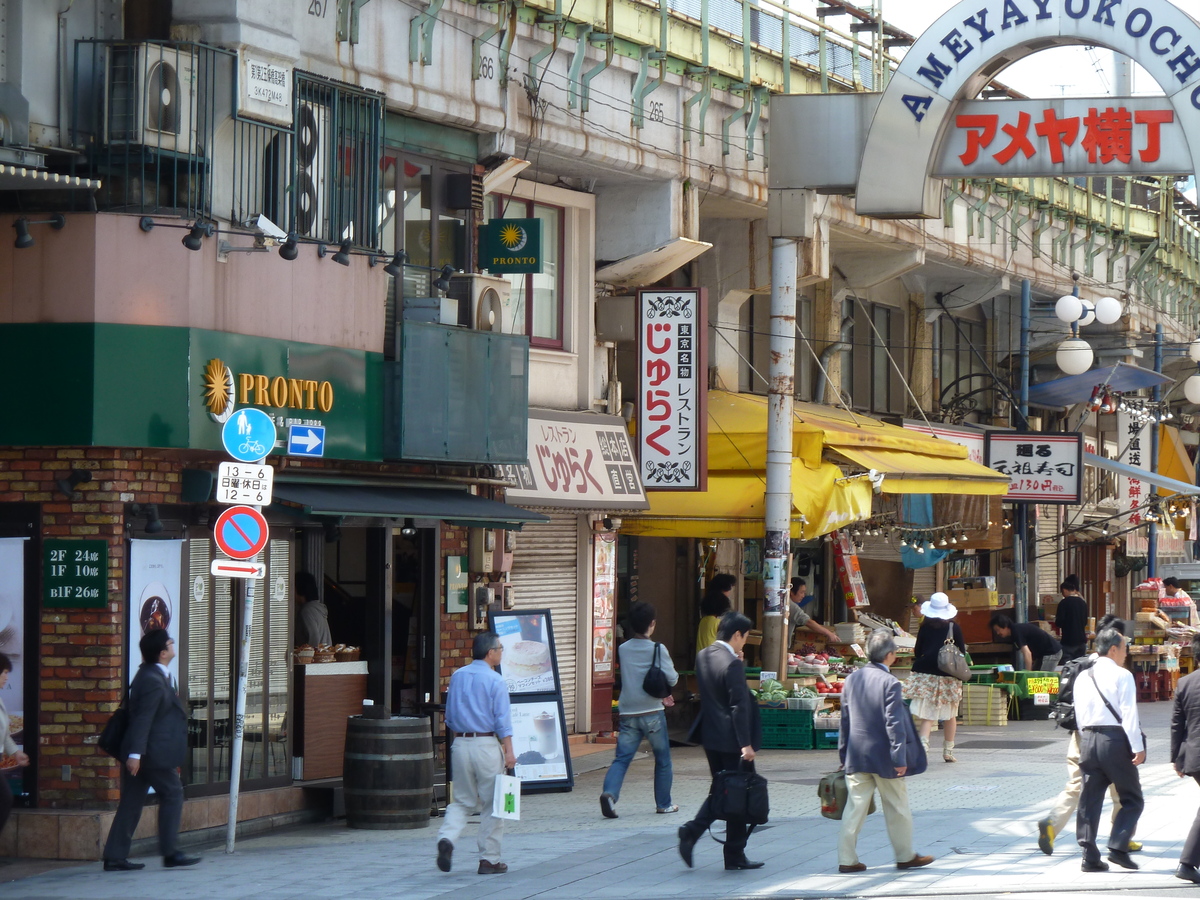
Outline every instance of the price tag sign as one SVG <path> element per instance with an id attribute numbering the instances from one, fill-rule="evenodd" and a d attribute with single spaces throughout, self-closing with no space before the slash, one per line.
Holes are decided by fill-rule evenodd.
<path id="1" fill-rule="evenodd" d="M 862 649 L 857 643 L 852 643 L 850 646 L 853 653 L 855 657 L 860 658 L 865 658 L 866 656 L 865 652 Z"/>
<path id="2" fill-rule="evenodd" d="M 1046 693 L 1037 693 L 1033 695 L 1034 705 L 1037 706 L 1050 706 L 1050 694 Z"/>
<path id="3" fill-rule="evenodd" d="M 272 500 L 273 478 L 274 468 L 268 465 L 231 462 L 223 462 L 219 464 L 216 498 L 218 502 L 233 505 L 269 505 Z"/>
<path id="4" fill-rule="evenodd" d="M 760 673 L 760 683 L 770 680 L 777 680 L 777 672 L 775 671 L 762 670 Z"/>
<path id="5" fill-rule="evenodd" d="M 1048 694 L 1057 694 L 1059 686 L 1059 679 L 1056 675 L 1047 677 L 1033 678 L 1027 679 L 1027 690 L 1030 695 Z"/>
<path id="6" fill-rule="evenodd" d="M 108 547 L 106 540 L 45 539 L 43 543 L 43 598 L 45 607 L 102 608 L 107 605 Z"/>

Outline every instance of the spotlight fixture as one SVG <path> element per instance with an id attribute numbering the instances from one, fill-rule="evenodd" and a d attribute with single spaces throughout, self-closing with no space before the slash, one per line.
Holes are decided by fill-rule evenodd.
<path id="1" fill-rule="evenodd" d="M 78 469 L 73 469 L 66 478 L 56 479 L 56 485 L 60 492 L 70 499 L 77 499 L 75 488 L 79 485 L 93 481 L 92 473 L 86 470 Z"/>
<path id="2" fill-rule="evenodd" d="M 189 233 L 182 238 L 181 242 L 185 248 L 191 251 L 199 251 L 202 247 L 202 239 L 206 237 L 212 237 L 215 232 L 215 227 L 210 223 L 202 222 L 197 220 L 195 224 L 191 226 Z"/>
<path id="3" fill-rule="evenodd" d="M 923 544 L 918 544 L 915 551 L 919 554 L 925 554 L 925 548 Z"/>
<path id="4" fill-rule="evenodd" d="M 440 277 L 433 282 L 433 287 L 444 292 L 449 290 L 450 284 L 450 278 L 453 274 L 455 270 L 453 266 L 446 264 L 441 267 L 440 273 Z"/>
<path id="5" fill-rule="evenodd" d="M 401 529 L 401 535 L 405 537 L 412 537 L 416 535 L 417 531 L 412 518 L 405 518 L 403 526 Z"/>
<path id="6" fill-rule="evenodd" d="M 908 541 L 902 536 L 900 540 L 899 546 L 903 548 L 908 546 Z"/>
<path id="7" fill-rule="evenodd" d="M 1105 523 L 1102 528 L 1101 532 L 1103 537 L 1108 537 L 1110 533 L 1110 529 L 1109 524 Z"/>
<path id="8" fill-rule="evenodd" d="M 351 245 L 351 241 L 345 241 L 341 243 L 339 250 L 332 256 L 333 261 L 343 266 L 350 266 Z"/>
<path id="9" fill-rule="evenodd" d="M 298 242 L 296 233 L 292 232 L 287 234 L 286 238 L 279 248 L 279 254 L 282 259 L 289 261 L 294 261 L 298 255 Z"/>
<path id="10" fill-rule="evenodd" d="M 146 518 L 145 533 L 150 534 L 157 534 L 163 532 L 164 526 L 159 516 L 157 504 L 152 503 L 144 507 Z"/>
<path id="11" fill-rule="evenodd" d="M 408 258 L 406 253 L 403 249 L 396 252 L 390 263 L 384 266 L 384 272 L 395 278 L 400 278 L 403 274 L 403 268 L 406 263 Z"/>
<path id="12" fill-rule="evenodd" d="M 947 539 L 943 535 L 938 544 L 939 547 L 946 547 L 948 543 Z"/>
<path id="13" fill-rule="evenodd" d="M 965 542 L 968 540 L 968 536 L 965 530 L 963 530 L 960 535 L 959 540 L 961 542 Z M 991 524 L 989 521 L 989 526 Z"/>
<path id="14" fill-rule="evenodd" d="M 31 221 L 25 217 L 19 217 L 12 223 L 17 235 L 13 246 L 19 250 L 33 246 L 35 242 L 28 229 L 28 225 L 49 224 L 56 230 L 62 230 L 65 226 L 65 218 L 63 214 L 58 213 L 45 220 Z"/>

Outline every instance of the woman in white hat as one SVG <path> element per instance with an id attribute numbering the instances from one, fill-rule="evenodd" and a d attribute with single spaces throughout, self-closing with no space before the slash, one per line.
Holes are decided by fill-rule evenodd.
<path id="1" fill-rule="evenodd" d="M 943 761 L 955 763 L 954 746 L 956 731 L 956 718 L 962 697 L 962 682 L 956 677 L 943 673 L 938 666 L 938 653 L 949 638 L 965 654 L 966 648 L 961 628 L 952 620 L 958 612 L 945 593 L 935 591 L 920 609 L 923 619 L 917 635 L 911 674 L 904 683 L 904 697 L 910 700 L 910 711 L 916 720 L 920 739 L 927 749 L 931 732 L 937 722 L 943 722 Z"/>

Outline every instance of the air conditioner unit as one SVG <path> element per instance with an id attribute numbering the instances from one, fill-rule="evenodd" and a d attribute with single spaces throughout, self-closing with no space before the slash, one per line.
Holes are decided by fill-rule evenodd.
<path id="1" fill-rule="evenodd" d="M 327 202 L 328 187 L 332 170 L 333 149 L 332 116 L 329 106 L 305 98 L 298 103 L 295 123 L 294 150 L 295 170 L 291 173 L 291 190 L 285 192 L 284 196 L 291 196 L 295 215 L 291 228 L 297 235 L 332 241 L 341 240 L 343 236 L 329 234 L 329 208 Z"/>
<path id="2" fill-rule="evenodd" d="M 510 306 L 511 284 L 506 278 L 479 274 L 452 275 L 448 296 L 457 300 L 468 309 L 468 318 L 472 328 L 499 333 L 522 333 L 524 324 L 513 321 L 515 312 Z"/>
<path id="3" fill-rule="evenodd" d="M 110 145 L 138 145 L 181 154 L 193 154 L 197 148 L 197 59 L 194 51 L 163 44 L 132 44 L 114 46 L 108 56 L 105 82 L 103 143 Z"/>

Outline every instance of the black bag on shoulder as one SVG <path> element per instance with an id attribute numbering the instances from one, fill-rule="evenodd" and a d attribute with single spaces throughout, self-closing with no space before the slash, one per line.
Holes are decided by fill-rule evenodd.
<path id="1" fill-rule="evenodd" d="M 1073 690 L 1075 681 L 1081 673 L 1094 666 L 1094 660 L 1087 656 L 1083 656 L 1071 660 L 1064 665 L 1061 671 L 1058 697 L 1055 709 L 1057 725 L 1070 731 L 1078 730 L 1073 703 Z"/>
<path id="2" fill-rule="evenodd" d="M 642 688 L 645 693 L 651 697 L 658 699 L 664 699 L 671 694 L 671 687 L 665 674 L 659 664 L 659 655 L 661 651 L 662 645 L 656 641 L 651 665 L 643 679 Z"/>
<path id="3" fill-rule="evenodd" d="M 768 782 L 766 778 L 754 772 L 746 771 L 739 760 L 738 768 L 719 772 L 714 778 L 712 789 L 710 810 L 714 818 L 723 820 L 740 819 L 752 826 L 766 824 L 769 818 Z"/>
<path id="4" fill-rule="evenodd" d="M 97 743 L 100 749 L 117 760 L 121 760 L 121 749 L 129 724 L 129 714 L 125 704 L 128 698 L 128 692 L 122 703 L 113 713 L 98 738 Z"/>

